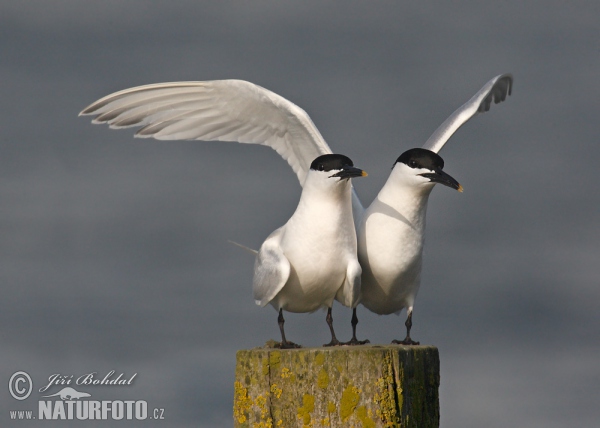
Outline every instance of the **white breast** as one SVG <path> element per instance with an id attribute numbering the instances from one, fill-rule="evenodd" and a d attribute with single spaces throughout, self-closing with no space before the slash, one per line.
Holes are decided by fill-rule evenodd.
<path id="1" fill-rule="evenodd" d="M 306 193 L 306 186 L 297 210 L 284 227 L 285 231 L 281 241 L 281 247 L 291 266 L 290 276 L 286 284 L 271 303 L 275 306 L 291 312 L 311 312 L 323 307 L 330 307 L 338 291 L 344 284 L 349 263 L 352 259 L 356 260 L 356 236 L 351 211 L 350 190 L 349 183 L 338 198 L 320 198 Z"/>
<path id="2" fill-rule="evenodd" d="M 430 190 L 415 192 L 411 187 L 391 186 L 385 185 L 377 198 L 366 211 L 358 230 L 358 251 L 359 261 L 363 270 L 362 279 L 361 303 L 370 310 L 379 314 L 388 314 L 401 311 L 405 307 L 412 306 L 420 285 L 420 276 L 421 272 L 427 202 Z"/>

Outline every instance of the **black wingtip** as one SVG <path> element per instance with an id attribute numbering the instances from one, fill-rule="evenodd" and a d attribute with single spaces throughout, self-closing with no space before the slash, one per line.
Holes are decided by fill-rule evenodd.
<path id="1" fill-rule="evenodd" d="M 506 98 L 512 94 L 513 80 L 513 76 L 510 74 L 505 74 L 500 76 L 490 90 L 488 94 L 482 101 L 477 111 L 481 113 L 489 111 L 492 103 L 497 104 L 506 100 Z"/>

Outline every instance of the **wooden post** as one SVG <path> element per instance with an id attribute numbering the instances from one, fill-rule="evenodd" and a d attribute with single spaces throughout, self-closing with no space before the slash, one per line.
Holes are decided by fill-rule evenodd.
<path id="1" fill-rule="evenodd" d="M 235 427 L 362 427 L 366 428 L 383 427 L 439 427 L 439 356 L 437 348 L 430 346 L 375 346 L 366 345 L 351 347 L 311 348 L 284 350 L 265 348 L 237 351 L 237 358 L 233 413 Z"/>

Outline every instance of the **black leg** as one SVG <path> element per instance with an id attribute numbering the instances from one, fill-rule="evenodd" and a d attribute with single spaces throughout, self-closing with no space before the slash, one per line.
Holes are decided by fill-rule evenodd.
<path id="1" fill-rule="evenodd" d="M 410 345 L 418 345 L 421 343 L 413 341 L 410 336 L 410 332 L 412 325 L 412 308 L 409 308 L 408 313 L 407 319 L 405 323 L 406 328 L 407 332 L 406 337 L 403 341 L 395 340 L 392 341 L 393 344 Z"/>
<path id="2" fill-rule="evenodd" d="M 287 349 L 300 348 L 301 346 L 296 344 L 292 342 L 288 342 L 286 339 L 284 331 L 284 325 L 285 321 L 283 316 L 282 309 L 279 310 L 278 322 L 282 338 L 282 342 L 280 344 L 279 348 L 282 349 Z"/>
<path id="3" fill-rule="evenodd" d="M 351 321 L 352 329 L 353 334 L 351 340 L 348 342 L 343 343 L 343 345 L 361 345 L 366 344 L 371 342 L 367 339 L 368 340 L 359 341 L 356 336 L 356 327 L 358 323 L 358 319 L 356 313 L 357 312 L 356 308 L 353 308 L 353 313 Z"/>
<path id="4" fill-rule="evenodd" d="M 331 342 L 327 344 L 322 345 L 324 346 L 337 346 L 341 345 L 341 342 L 339 342 L 335 335 L 333 327 L 332 307 L 331 309 L 331 306 L 328 310 L 326 318 L 327 323 L 330 329 L 330 330 L 332 337 Z"/>

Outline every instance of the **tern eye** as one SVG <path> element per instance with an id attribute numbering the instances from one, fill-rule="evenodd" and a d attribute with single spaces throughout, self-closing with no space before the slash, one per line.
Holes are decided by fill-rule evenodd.
<path id="1" fill-rule="evenodd" d="M 416 168 L 418 165 L 416 161 L 414 160 L 410 160 L 409 162 L 409 166 L 412 168 Z"/>
<path id="2" fill-rule="evenodd" d="M 324 166 L 323 164 L 319 164 L 318 169 L 320 171 L 324 171 Z"/>

